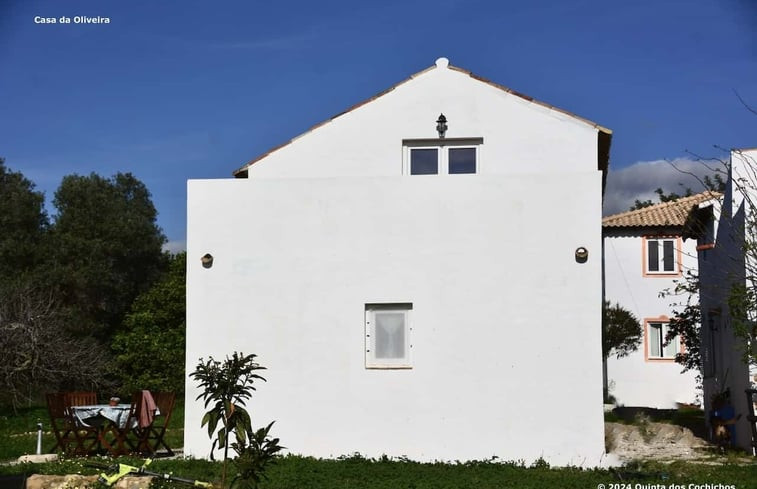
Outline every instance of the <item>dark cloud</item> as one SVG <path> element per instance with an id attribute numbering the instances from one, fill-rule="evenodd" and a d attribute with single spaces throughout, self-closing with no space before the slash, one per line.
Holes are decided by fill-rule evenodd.
<path id="1" fill-rule="evenodd" d="M 605 193 L 603 214 L 606 216 L 629 210 L 636 200 L 645 200 L 650 199 L 654 202 L 659 201 L 654 189 L 661 188 L 666 192 L 674 192 L 683 193 L 688 188 L 697 193 L 705 190 L 701 181 L 704 176 L 711 175 L 717 172 L 725 178 L 723 164 L 718 162 L 705 162 L 681 158 L 670 161 L 662 160 L 643 162 L 638 162 L 616 171 L 609 171 Z"/>

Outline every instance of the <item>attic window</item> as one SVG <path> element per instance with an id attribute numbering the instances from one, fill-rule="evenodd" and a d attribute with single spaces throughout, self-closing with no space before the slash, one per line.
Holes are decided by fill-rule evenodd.
<path id="1" fill-rule="evenodd" d="M 403 173 L 411 175 L 437 175 L 474 174 L 479 172 L 480 148 L 483 142 L 483 138 L 452 138 L 450 139 L 427 139 L 403 140 Z"/>

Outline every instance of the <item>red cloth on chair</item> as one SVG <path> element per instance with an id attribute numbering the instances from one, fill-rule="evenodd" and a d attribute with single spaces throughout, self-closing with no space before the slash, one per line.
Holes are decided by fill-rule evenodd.
<path id="1" fill-rule="evenodd" d="M 150 390 L 142 390 L 142 396 L 141 406 L 138 423 L 140 428 L 144 428 L 149 426 L 152 424 L 157 407 L 153 397 L 149 391 Z"/>

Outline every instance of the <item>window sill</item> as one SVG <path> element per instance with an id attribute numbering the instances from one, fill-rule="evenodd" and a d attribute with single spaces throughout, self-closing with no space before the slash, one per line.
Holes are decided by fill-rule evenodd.
<path id="1" fill-rule="evenodd" d="M 667 357 L 649 357 L 645 359 L 647 362 L 654 363 L 675 363 L 675 358 Z"/>
<path id="2" fill-rule="evenodd" d="M 409 370 L 413 368 L 412 366 L 408 365 L 366 365 L 365 369 L 368 370 Z"/>
<path id="3" fill-rule="evenodd" d="M 662 278 L 679 277 L 683 276 L 681 272 L 647 272 L 642 273 L 645 278 Z"/>

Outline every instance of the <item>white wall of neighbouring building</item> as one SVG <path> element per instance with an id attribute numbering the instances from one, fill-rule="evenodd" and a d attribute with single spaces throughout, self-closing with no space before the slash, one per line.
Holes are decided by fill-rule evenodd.
<path id="1" fill-rule="evenodd" d="M 757 149 L 732 150 L 728 170 L 728 178 L 722 206 L 714 208 L 717 227 L 714 248 L 700 258 L 700 275 L 703 319 L 702 338 L 704 373 L 704 392 L 706 415 L 711 415 L 713 397 L 728 390 L 736 419 L 731 444 L 753 453 L 755 447 L 750 423 L 748 417 L 746 390 L 757 383 L 754 367 L 744 360 L 747 342 L 743 331 L 739 331 L 740 318 L 731 317 L 729 304 L 733 285 L 755 290 L 754 265 L 754 217 L 757 187 L 755 171 L 757 167 Z M 751 311 L 750 320 L 755 317 Z"/>
<path id="2" fill-rule="evenodd" d="M 618 304 L 634 314 L 643 326 L 642 340 L 638 350 L 619 359 L 612 355 L 607 360 L 607 371 L 609 392 L 619 405 L 669 409 L 676 408 L 678 404 L 690 404 L 701 403 L 696 378 L 698 371 L 683 372 L 683 367 L 671 360 L 650 359 L 645 353 L 649 341 L 647 325 L 650 320 L 664 321 L 673 317 L 675 308 L 671 304 L 687 300 L 685 295 L 660 295 L 664 290 L 671 294 L 681 276 L 645 276 L 643 272 L 644 262 L 644 235 L 658 235 L 658 230 L 647 230 L 647 232 L 631 231 L 616 231 L 604 237 L 605 255 L 605 291 L 607 300 L 614 304 Z M 697 270 L 696 239 L 681 240 L 679 235 L 675 252 L 680 259 L 679 270 L 683 273 Z M 670 237 L 674 233 L 662 233 Z"/>

